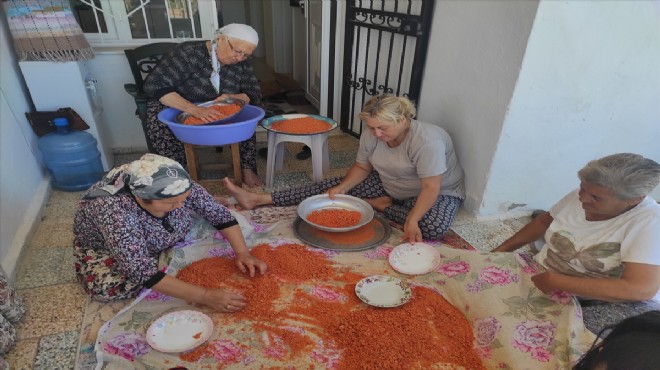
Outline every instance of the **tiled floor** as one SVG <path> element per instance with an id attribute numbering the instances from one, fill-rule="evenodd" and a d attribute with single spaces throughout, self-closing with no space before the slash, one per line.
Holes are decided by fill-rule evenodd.
<path id="1" fill-rule="evenodd" d="M 84 369 L 93 368 L 94 360 L 92 344 L 101 325 L 126 305 L 127 301 L 105 304 L 89 300 L 76 280 L 73 270 L 72 241 L 72 223 L 77 202 L 82 193 L 53 191 L 49 199 L 41 220 L 18 266 L 15 287 L 27 306 L 27 314 L 17 326 L 18 342 L 6 358 L 13 369 L 71 369 L 76 367 Z M 528 218 L 500 221 L 478 222 L 461 210 L 453 228 L 460 235 L 474 246 L 482 250 L 490 250 L 512 234 L 526 222 Z M 284 172 L 276 174 L 274 188 L 299 185 L 311 181 L 311 160 L 299 161 L 294 156 L 300 149 L 300 144 L 288 144 Z M 331 176 L 342 176 L 353 163 L 358 140 L 350 136 L 339 133 L 330 137 Z M 116 155 L 116 163 L 125 163 L 139 157 L 141 153 Z M 205 160 L 216 160 L 218 155 L 214 150 L 204 150 L 201 156 Z M 259 173 L 264 174 L 265 160 L 260 158 L 258 162 Z M 222 190 L 212 191 L 221 194 Z M 77 350 L 82 343 L 79 355 Z M 259 143 L 260 148 L 266 143 Z"/>

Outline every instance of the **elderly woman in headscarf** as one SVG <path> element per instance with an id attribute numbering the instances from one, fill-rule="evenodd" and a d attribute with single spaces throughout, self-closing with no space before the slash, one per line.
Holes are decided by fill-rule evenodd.
<path id="1" fill-rule="evenodd" d="M 240 271 L 253 277 L 257 273 L 263 274 L 266 270 L 266 264 L 250 254 L 238 223 L 227 208 L 217 203 L 211 195 L 197 183 L 191 181 L 188 174 L 180 164 L 168 158 L 152 154 L 146 154 L 140 159 L 114 169 L 86 192 L 79 204 L 74 222 L 74 249 L 76 274 L 86 292 L 96 300 L 109 301 L 134 297 L 142 288 L 149 288 L 164 294 L 194 303 L 205 305 L 222 312 L 232 312 L 245 308 L 246 302 L 242 295 L 219 289 L 209 289 L 184 282 L 159 270 L 158 261 L 160 253 L 184 239 L 193 224 L 192 211 L 211 223 L 228 241 L 236 255 L 235 262 Z"/>
<path id="2" fill-rule="evenodd" d="M 546 294 L 557 291 L 563 291 L 576 295 L 582 306 L 584 320 L 587 328 L 596 333 L 605 326 L 613 324 L 627 317 L 654 309 L 660 309 L 660 206 L 655 200 L 648 196 L 660 182 L 660 164 L 637 154 L 619 153 L 591 161 L 578 172 L 580 187 L 572 191 L 546 212 L 540 214 L 518 232 L 495 249 L 495 253 L 512 251 L 544 237 L 545 244 L 534 259 L 548 270 L 531 278 L 535 285 Z"/>
<path id="3" fill-rule="evenodd" d="M 150 99 L 147 103 L 147 134 L 157 154 L 168 157 L 182 164 L 186 163 L 183 143 L 176 138 L 168 127 L 157 119 L 157 114 L 168 106 L 191 114 L 205 122 L 211 122 L 221 118 L 221 113 L 209 107 L 200 107 L 194 103 L 230 98 L 239 99 L 253 105 L 260 105 L 262 96 L 259 83 L 248 60 L 258 45 L 259 38 L 257 33 L 252 27 L 242 24 L 229 24 L 216 31 L 215 36 L 212 41 L 191 41 L 179 44 L 169 55 L 164 57 L 146 79 L 143 88 L 145 93 Z M 257 186 L 262 184 L 256 173 L 256 139 L 254 135 L 249 139 L 239 144 L 243 181 L 249 186 Z"/>

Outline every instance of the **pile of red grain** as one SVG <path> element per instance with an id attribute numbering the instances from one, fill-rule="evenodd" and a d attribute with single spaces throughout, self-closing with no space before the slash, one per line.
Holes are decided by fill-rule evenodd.
<path id="1" fill-rule="evenodd" d="M 230 116 L 236 113 L 241 109 L 239 105 L 233 104 L 228 104 L 224 105 L 214 105 L 210 107 L 219 112 L 223 115 L 215 120 L 220 120 Z M 191 115 L 186 118 L 183 122 L 186 125 L 200 125 L 208 123 L 204 122 L 200 119 Z"/>
<path id="2" fill-rule="evenodd" d="M 308 362 L 317 338 L 341 352 L 338 369 L 406 369 L 433 368 L 441 364 L 472 369 L 485 369 L 473 348 L 473 337 L 470 325 L 463 315 L 437 293 L 425 287 L 413 287 L 413 299 L 401 307 L 385 309 L 375 308 L 362 303 L 354 293 L 355 285 L 363 276 L 333 266 L 323 253 L 315 252 L 302 245 L 290 244 L 272 248 L 264 244 L 254 248 L 251 253 L 268 264 L 268 272 L 263 277 L 245 278 L 231 261 L 220 258 L 211 258 L 195 262 L 180 271 L 177 277 L 189 282 L 209 287 L 229 286 L 246 296 L 249 307 L 230 316 L 235 325 L 248 326 L 258 337 L 282 340 L 287 352 L 279 361 L 290 363 Z M 205 345 L 179 356 L 182 361 L 195 362 L 212 355 Z M 321 299 L 311 293 L 313 288 L 325 291 L 327 296 L 343 297 L 343 299 Z M 289 330 L 292 326 L 301 330 Z"/>
<path id="3" fill-rule="evenodd" d="M 322 120 L 310 117 L 301 117 L 299 118 L 287 119 L 275 122 L 270 127 L 272 130 L 286 133 L 299 134 L 313 134 L 329 131 L 332 125 Z"/>
<path id="4" fill-rule="evenodd" d="M 307 220 L 317 225 L 332 228 L 343 228 L 357 225 L 361 218 L 361 214 L 359 211 L 336 208 L 325 208 L 327 209 L 314 210 L 307 215 Z"/>

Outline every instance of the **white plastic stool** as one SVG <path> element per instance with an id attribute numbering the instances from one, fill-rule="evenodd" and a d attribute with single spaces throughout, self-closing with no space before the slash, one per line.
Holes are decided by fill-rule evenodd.
<path id="1" fill-rule="evenodd" d="M 312 157 L 313 179 L 314 182 L 319 182 L 323 180 L 323 176 L 329 171 L 328 132 L 323 133 L 303 135 L 296 135 L 280 133 L 268 130 L 267 134 L 268 142 L 268 150 L 266 172 L 266 186 L 273 187 L 274 171 L 283 169 L 284 151 L 284 146 L 279 144 L 287 142 L 298 142 L 307 145 L 311 150 Z"/>

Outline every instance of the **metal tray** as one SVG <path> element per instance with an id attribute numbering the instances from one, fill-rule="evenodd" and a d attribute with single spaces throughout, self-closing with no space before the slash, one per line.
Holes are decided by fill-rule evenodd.
<path id="1" fill-rule="evenodd" d="M 324 249 L 339 251 L 361 251 L 373 248 L 383 244 L 388 240 L 391 233 L 391 228 L 388 222 L 380 216 L 375 215 L 371 222 L 362 228 L 371 228 L 374 236 L 365 241 L 363 237 L 358 238 L 357 235 L 362 235 L 362 229 L 355 230 L 342 233 L 332 233 L 317 229 L 305 222 L 298 216 L 292 226 L 294 233 L 298 239 L 312 246 Z"/>
<path id="2" fill-rule="evenodd" d="M 236 116 L 242 111 L 246 104 L 245 101 L 238 99 L 233 99 L 230 98 L 219 101 L 210 101 L 198 104 L 197 105 L 201 107 L 207 107 L 227 105 L 237 105 L 241 108 L 237 112 L 231 115 L 219 120 L 210 122 L 202 125 L 216 125 L 226 123 Z M 191 116 L 191 113 L 181 112 L 176 117 L 176 123 L 184 124 L 185 119 Z"/>

